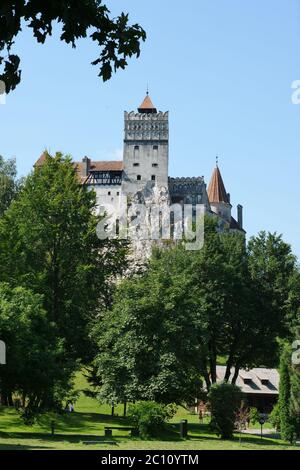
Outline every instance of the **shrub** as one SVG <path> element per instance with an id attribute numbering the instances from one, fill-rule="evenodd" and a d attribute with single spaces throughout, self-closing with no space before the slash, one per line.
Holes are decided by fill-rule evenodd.
<path id="1" fill-rule="evenodd" d="M 213 384 L 208 395 L 211 411 L 211 425 L 216 434 L 221 436 L 222 439 L 231 439 L 233 436 L 236 416 L 242 401 L 242 393 L 240 388 L 232 384 L 223 382 L 218 384 Z"/>
<path id="2" fill-rule="evenodd" d="M 278 403 L 276 403 L 273 408 L 272 411 L 269 416 L 268 420 L 271 424 L 276 430 L 276 431 L 280 431 L 280 408 Z"/>
<path id="3" fill-rule="evenodd" d="M 244 430 L 242 429 L 247 429 L 250 419 L 250 412 L 248 408 L 246 407 L 244 403 L 242 403 L 235 416 L 235 429 L 239 431 Z"/>
<path id="4" fill-rule="evenodd" d="M 260 414 L 257 409 L 258 408 L 252 407 L 251 406 L 249 413 L 249 417 L 251 424 L 256 425 L 254 424 L 259 423 L 260 419 Z"/>
<path id="5" fill-rule="evenodd" d="M 129 411 L 129 415 L 133 424 L 138 428 L 139 432 L 142 437 L 153 437 L 157 436 L 163 432 L 165 427 L 166 422 L 173 417 L 176 412 L 176 405 L 164 405 L 151 401 L 142 401 L 137 403 L 130 406 Z"/>

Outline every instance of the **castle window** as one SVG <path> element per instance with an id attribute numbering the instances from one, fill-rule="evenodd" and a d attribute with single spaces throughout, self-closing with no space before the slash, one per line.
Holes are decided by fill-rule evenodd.
<path id="1" fill-rule="evenodd" d="M 139 163 L 133 163 L 134 168 L 135 167 L 138 167 L 139 165 Z"/>
<path id="2" fill-rule="evenodd" d="M 119 194 L 121 193 L 117 192 L 117 196 L 121 195 Z"/>
<path id="3" fill-rule="evenodd" d="M 137 180 L 140 181 L 141 179 L 141 175 L 137 175 Z"/>
<path id="4" fill-rule="evenodd" d="M 135 144 L 133 153 L 134 155 L 134 160 L 138 160 L 139 158 L 139 147 L 140 146 L 136 145 Z"/>
<path id="5" fill-rule="evenodd" d="M 158 166 L 158 164 L 156 163 L 152 163 L 152 167 L 153 167 L 157 168 Z"/>
<path id="6" fill-rule="evenodd" d="M 154 163 L 158 163 L 158 145 L 154 145 L 153 148 L 153 161 Z"/>
<path id="7" fill-rule="evenodd" d="M 152 175 L 151 178 L 152 181 L 155 181 L 156 177 L 155 175 Z"/>
<path id="8" fill-rule="evenodd" d="M 108 193 L 109 197 L 111 194 L 110 190 Z"/>

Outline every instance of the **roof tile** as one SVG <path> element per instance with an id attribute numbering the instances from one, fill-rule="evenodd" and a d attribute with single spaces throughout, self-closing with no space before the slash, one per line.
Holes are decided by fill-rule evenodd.
<path id="1" fill-rule="evenodd" d="M 228 204 L 230 203 L 223 181 L 220 171 L 218 166 L 215 167 L 211 180 L 209 184 L 207 194 L 208 194 L 209 202 L 212 203 L 216 203 L 223 202 Z"/>

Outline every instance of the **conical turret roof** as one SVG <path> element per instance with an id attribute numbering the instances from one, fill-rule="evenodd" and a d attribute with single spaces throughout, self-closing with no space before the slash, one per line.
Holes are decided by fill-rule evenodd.
<path id="1" fill-rule="evenodd" d="M 157 109 L 155 108 L 149 95 L 147 91 L 147 93 L 146 96 L 141 104 L 138 109 L 139 112 L 142 113 L 157 113 Z"/>
<path id="2" fill-rule="evenodd" d="M 229 198 L 227 194 L 223 180 L 218 166 L 216 166 L 213 172 L 213 174 L 209 184 L 207 194 L 208 194 L 209 202 L 212 203 L 218 203 L 223 202 L 229 204 L 230 204 Z"/>

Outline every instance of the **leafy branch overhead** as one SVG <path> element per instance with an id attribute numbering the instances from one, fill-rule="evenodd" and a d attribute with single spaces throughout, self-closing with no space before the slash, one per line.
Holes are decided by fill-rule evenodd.
<path id="1" fill-rule="evenodd" d="M 19 56 L 12 52 L 15 39 L 25 25 L 32 29 L 33 34 L 39 43 L 44 43 L 47 37 L 52 35 L 53 24 L 58 23 L 62 26 L 60 39 L 76 48 L 76 40 L 89 37 L 98 44 L 100 51 L 99 57 L 94 60 L 91 64 L 99 66 L 99 75 L 105 81 L 111 78 L 113 72 L 120 68 L 124 69 L 127 65 L 127 59 L 134 55 L 138 57 L 140 53 L 140 43 L 146 39 L 146 33 L 139 24 L 129 25 L 128 14 L 122 13 L 117 18 L 111 18 L 110 13 L 106 5 L 102 4 L 102 0 L 49 0 L 45 1 L 31 0 L 3 0 L 0 5 L 0 80 L 5 81 L 7 93 L 16 88 L 21 79 L 20 60 Z"/>

